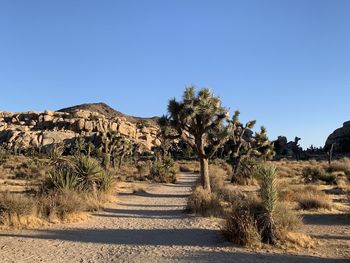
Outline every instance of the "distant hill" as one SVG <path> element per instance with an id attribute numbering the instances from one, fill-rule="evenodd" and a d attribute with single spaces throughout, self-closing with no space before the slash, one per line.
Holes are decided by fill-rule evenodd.
<path id="1" fill-rule="evenodd" d="M 65 108 L 58 110 L 60 112 L 64 112 L 71 113 L 77 110 L 85 110 L 93 112 L 96 112 L 103 115 L 108 118 L 124 117 L 128 121 L 132 123 L 140 123 L 140 122 L 146 125 L 156 125 L 159 117 L 146 118 L 131 116 L 122 113 L 112 108 L 108 105 L 104 103 L 85 103 L 87 104 L 83 104 Z"/>

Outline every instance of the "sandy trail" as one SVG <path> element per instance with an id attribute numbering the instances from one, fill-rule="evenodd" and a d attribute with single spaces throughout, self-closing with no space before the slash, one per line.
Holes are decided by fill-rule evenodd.
<path id="1" fill-rule="evenodd" d="M 272 252 L 259 253 L 235 246 L 225 241 L 220 231 L 219 224 L 213 224 L 213 220 L 191 216 L 183 212 L 186 200 L 198 176 L 189 174 L 181 174 L 178 183 L 173 185 L 149 184 L 144 194 L 119 193 L 118 203 L 111 203 L 105 211 L 94 214 L 86 222 L 51 227 L 44 230 L 28 230 L 6 231 L 0 232 L 0 262 L 155 262 L 346 262 L 345 260 L 327 259 L 290 255 L 285 255 Z"/>

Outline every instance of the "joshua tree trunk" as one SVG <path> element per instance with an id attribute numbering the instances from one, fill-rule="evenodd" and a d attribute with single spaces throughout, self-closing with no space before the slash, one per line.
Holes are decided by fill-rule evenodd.
<path id="1" fill-rule="evenodd" d="M 238 182 L 238 177 L 237 179 L 239 168 L 240 170 L 241 158 L 242 157 L 239 157 L 235 159 L 233 163 L 232 175 L 231 179 L 231 183 L 234 183 Z"/>
<path id="2" fill-rule="evenodd" d="M 209 170 L 208 159 L 206 158 L 200 158 L 200 169 L 201 179 L 201 183 L 204 189 L 209 190 L 207 191 L 211 192 L 210 180 L 209 175 Z"/>
<path id="3" fill-rule="evenodd" d="M 275 224 L 273 218 L 273 217 L 270 213 L 266 213 L 264 216 L 265 226 L 262 232 L 262 241 L 268 244 L 274 245 L 277 243 L 276 230 Z"/>

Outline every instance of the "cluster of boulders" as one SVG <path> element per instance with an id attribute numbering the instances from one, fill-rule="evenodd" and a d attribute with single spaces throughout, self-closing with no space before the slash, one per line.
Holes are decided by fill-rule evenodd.
<path id="1" fill-rule="evenodd" d="M 325 150 L 328 151 L 332 146 L 333 144 L 333 148 L 334 152 L 341 153 L 350 153 L 350 121 L 348 121 L 343 123 L 343 127 L 337 129 L 330 135 L 329 136 L 325 144 Z"/>
<path id="2" fill-rule="evenodd" d="M 30 147 L 41 147 L 54 144 L 65 143 L 80 136 L 85 137 L 92 136 L 97 133 L 103 133 L 109 131 L 116 131 L 125 136 L 131 139 L 136 143 L 142 145 L 145 149 L 149 149 L 160 144 L 157 138 L 158 127 L 156 125 L 152 126 L 146 126 L 141 123 L 132 123 L 123 117 L 107 117 L 99 113 L 85 110 L 77 110 L 71 113 L 54 111 L 36 112 L 24 112 L 20 113 L 8 112 L 0 112 L 0 144 L 4 144 L 9 147 L 16 147 L 22 149 Z"/>
<path id="3" fill-rule="evenodd" d="M 293 156 L 297 158 L 298 158 L 298 154 L 302 151 L 302 149 L 299 144 L 300 139 L 299 137 L 295 137 L 294 141 L 289 141 L 288 143 L 287 137 L 283 136 L 279 136 L 277 140 L 273 141 L 274 145 L 274 149 L 277 156 Z"/>

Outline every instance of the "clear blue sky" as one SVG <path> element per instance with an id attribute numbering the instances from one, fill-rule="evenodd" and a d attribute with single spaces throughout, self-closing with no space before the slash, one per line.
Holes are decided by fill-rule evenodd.
<path id="1" fill-rule="evenodd" d="M 174 96 L 179 98 L 186 84 L 194 84 L 199 87 L 208 86 L 222 98 L 224 104 L 232 110 L 239 109 L 242 113 L 242 120 L 257 119 L 259 124 L 267 126 L 271 139 L 283 134 L 291 139 L 296 135 L 301 136 L 303 146 L 315 145 L 322 146 L 329 133 L 350 118 L 349 110 L 350 82 L 350 0 L 297 0 L 255 1 L 185 0 L 167 1 L 120 0 L 108 1 L 48 0 L 36 1 L 0 0 L 0 110 L 17 111 L 56 109 L 81 103 L 102 101 L 127 114 L 139 116 L 153 116 L 165 113 L 168 99 Z"/>

